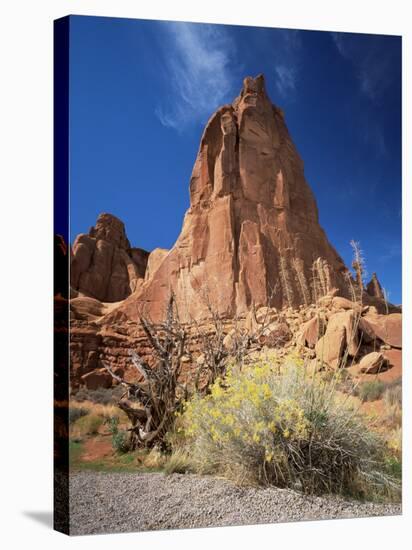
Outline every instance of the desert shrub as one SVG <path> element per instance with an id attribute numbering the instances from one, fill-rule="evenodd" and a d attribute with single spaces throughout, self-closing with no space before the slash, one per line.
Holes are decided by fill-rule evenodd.
<path id="1" fill-rule="evenodd" d="M 378 379 L 373 380 L 364 382 L 357 387 L 357 394 L 362 401 L 373 401 L 381 398 L 384 393 L 386 386 L 382 381 Z"/>
<path id="2" fill-rule="evenodd" d="M 103 387 L 92 390 L 85 387 L 81 387 L 76 393 L 72 395 L 72 400 L 79 402 L 89 401 L 96 404 L 106 405 L 115 404 L 124 392 L 124 388 L 118 385 L 111 388 L 103 388 Z"/>
<path id="3" fill-rule="evenodd" d="M 321 371 L 320 375 L 323 381 L 335 387 L 335 389 L 344 393 L 352 395 L 356 392 L 356 384 L 353 379 L 352 376 L 345 367 L 337 368 L 329 369 L 325 371 Z"/>
<path id="4" fill-rule="evenodd" d="M 98 388 L 94 390 L 89 390 L 89 400 L 96 404 L 107 405 L 113 403 L 112 389 L 108 388 Z"/>
<path id="5" fill-rule="evenodd" d="M 78 431 L 79 431 L 80 435 L 96 435 L 102 425 L 104 420 L 101 416 L 94 414 L 88 414 L 85 416 L 83 416 L 76 421 L 75 426 Z"/>
<path id="6" fill-rule="evenodd" d="M 113 416 L 106 419 L 105 422 L 108 426 L 109 430 L 112 435 L 112 446 L 114 450 L 120 454 L 127 453 L 130 449 L 130 438 L 128 432 L 119 428 L 119 420 L 118 416 Z"/>
<path id="7" fill-rule="evenodd" d="M 402 476 L 402 462 L 400 456 L 395 456 L 391 455 L 387 457 L 386 462 L 386 468 L 388 473 L 396 479 L 401 480 Z"/>
<path id="8" fill-rule="evenodd" d="M 371 496 L 380 493 L 396 493 L 397 485 L 385 469 L 386 446 L 380 436 L 369 430 L 349 398 L 336 390 L 336 379 L 327 382 L 314 373 L 308 374 L 305 368 L 290 365 L 280 373 L 273 370 L 270 364 L 261 364 L 242 370 L 230 369 L 225 379 L 215 381 L 210 394 L 204 398 L 196 397 L 187 403 L 183 415 L 186 435 L 189 439 L 191 457 L 199 472 L 217 472 L 236 481 L 296 488 L 308 493 L 340 493 L 358 496 Z"/>
<path id="9" fill-rule="evenodd" d="M 121 454 L 127 453 L 130 449 L 129 438 L 127 432 L 123 430 L 119 430 L 114 434 L 112 436 L 112 446 L 115 451 Z"/>
<path id="10" fill-rule="evenodd" d="M 73 424 L 80 418 L 85 416 L 89 414 L 89 409 L 84 407 L 70 407 L 69 410 L 69 424 Z"/>

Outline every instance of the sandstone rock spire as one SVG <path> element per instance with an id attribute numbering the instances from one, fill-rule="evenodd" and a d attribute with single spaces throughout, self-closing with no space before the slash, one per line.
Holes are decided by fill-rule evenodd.
<path id="1" fill-rule="evenodd" d="M 370 281 L 367 285 L 367 293 L 371 296 L 381 299 L 385 298 L 383 290 L 381 285 L 377 277 L 376 273 L 373 273 Z"/>
<path id="2" fill-rule="evenodd" d="M 252 306 L 294 306 L 315 300 L 319 293 L 335 287 L 346 296 L 345 265 L 329 242 L 319 223 L 315 198 L 305 179 L 303 163 L 291 139 L 281 110 L 272 104 L 267 94 L 263 74 L 254 78 L 245 78 L 241 92 L 232 104 L 222 106 L 211 117 L 204 130 L 190 181 L 190 207 L 185 216 L 182 231 L 175 245 L 137 293 L 127 299 L 116 314 L 133 318 L 136 314 L 136 305 L 148 312 L 154 320 L 162 316 L 170 293 L 174 292 L 182 319 L 207 317 L 207 301 L 221 316 L 245 315 Z"/>
<path id="3" fill-rule="evenodd" d="M 103 302 L 114 302 L 123 300 L 138 288 L 143 281 L 149 253 L 141 249 L 131 248 L 126 235 L 123 222 L 111 214 L 101 213 L 98 218 L 95 226 L 91 228 L 88 234 L 79 234 L 73 243 L 70 276 L 71 288 L 83 295 L 89 296 Z"/>

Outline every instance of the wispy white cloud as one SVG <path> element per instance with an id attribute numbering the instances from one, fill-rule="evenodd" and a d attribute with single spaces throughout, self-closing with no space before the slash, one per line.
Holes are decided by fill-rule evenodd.
<path id="1" fill-rule="evenodd" d="M 351 62 L 355 69 L 356 76 L 358 80 L 361 92 L 374 101 L 379 101 L 393 81 L 395 61 L 397 61 L 397 52 L 388 41 L 388 37 L 377 35 L 370 35 L 332 32 L 331 36 L 341 56 Z"/>
<path id="2" fill-rule="evenodd" d="M 276 86 L 280 94 L 284 97 L 289 96 L 295 92 L 296 86 L 297 73 L 295 67 L 288 67 L 284 65 L 275 65 L 276 81 Z"/>
<path id="3" fill-rule="evenodd" d="M 164 23 L 164 36 L 165 78 L 169 87 L 169 95 L 162 103 L 157 106 L 156 114 L 160 122 L 165 126 L 181 130 L 194 121 L 202 121 L 206 118 L 233 93 L 234 79 L 233 69 L 236 52 L 234 43 L 223 27 L 212 25 L 185 23 Z"/>
<path id="4" fill-rule="evenodd" d="M 385 94 L 394 85 L 398 85 L 400 77 L 400 51 L 395 37 L 391 37 L 380 35 L 371 35 L 348 33 L 339 33 L 333 32 L 331 36 L 339 53 L 352 67 L 354 75 L 358 83 L 358 88 L 361 95 L 368 100 L 372 110 L 368 109 L 362 111 L 358 117 L 358 124 L 363 142 L 373 150 L 377 158 L 384 157 L 389 154 L 390 148 L 385 131 L 385 125 L 380 110 L 385 104 Z"/>
<path id="5" fill-rule="evenodd" d="M 275 61 L 274 69 L 276 79 L 275 84 L 280 95 L 285 99 L 293 99 L 295 94 L 299 77 L 299 66 L 301 46 L 301 36 L 300 31 L 292 30 L 278 30 L 276 34 L 277 39 L 274 45 L 278 61 Z"/>

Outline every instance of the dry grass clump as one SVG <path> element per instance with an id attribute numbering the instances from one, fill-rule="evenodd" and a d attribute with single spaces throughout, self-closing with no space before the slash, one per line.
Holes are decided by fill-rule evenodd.
<path id="1" fill-rule="evenodd" d="M 385 405 L 390 407 L 391 406 L 397 405 L 401 407 L 402 403 L 402 388 L 401 381 L 397 381 L 389 386 L 387 386 L 386 390 L 383 395 L 384 399 Z"/>
<path id="2" fill-rule="evenodd" d="M 98 415 L 94 414 L 88 414 L 81 417 L 74 423 L 73 428 L 73 433 L 78 439 L 86 435 L 96 435 L 99 431 L 100 427 L 102 426 L 104 421 L 102 417 Z"/>
<path id="3" fill-rule="evenodd" d="M 163 469 L 166 474 L 179 473 L 186 473 L 195 471 L 195 467 L 188 451 L 179 447 L 178 449 L 174 450 L 171 454 L 167 456 L 167 459 Z"/>
<path id="4" fill-rule="evenodd" d="M 79 417 L 85 414 L 93 414 L 97 416 L 101 416 L 103 419 L 103 421 L 107 421 L 112 418 L 116 418 L 121 423 L 127 423 L 127 417 L 125 413 L 114 404 L 97 404 L 91 401 L 80 401 L 82 402 L 71 401 L 70 406 L 70 414 L 74 417 Z M 79 410 L 83 411 L 83 414 L 76 412 Z"/>
<path id="5" fill-rule="evenodd" d="M 113 421 L 117 424 L 123 425 L 127 423 L 127 417 L 119 408 L 111 404 L 109 405 L 97 404 L 90 401 L 84 401 L 80 402 L 72 401 L 69 408 L 70 434 L 73 439 L 80 440 L 86 436 L 93 436 L 98 434 L 103 424 L 109 424 Z M 121 436 L 117 436 L 115 446 L 116 450 L 121 449 L 126 452 L 125 447 L 122 443 Z"/>
<path id="6" fill-rule="evenodd" d="M 385 413 L 384 414 L 384 420 L 386 425 L 396 431 L 401 428 L 402 422 L 402 389 L 401 382 L 399 381 L 389 385 L 383 395 Z"/>
<path id="7" fill-rule="evenodd" d="M 146 468 L 150 470 L 158 470 L 162 469 L 166 461 L 165 455 L 161 452 L 159 448 L 155 446 L 148 451 L 144 451 L 143 453 L 139 455 L 142 465 Z"/>
<path id="8" fill-rule="evenodd" d="M 186 436 L 190 443 L 190 455 L 199 472 L 218 473 L 239 482 L 255 483 L 297 488 L 306 493 L 336 493 L 371 498 L 381 495 L 396 495 L 399 488 L 398 483 L 387 471 L 385 466 L 387 449 L 382 438 L 368 428 L 352 401 L 336 390 L 337 376 L 327 381 L 315 373 L 309 374 L 304 367 L 294 361 L 280 369 L 273 369 L 270 363 L 262 363 L 241 371 L 235 367 L 230 369 L 225 379 L 217 380 L 206 398 L 196 397 L 187 403 L 183 415 Z"/>

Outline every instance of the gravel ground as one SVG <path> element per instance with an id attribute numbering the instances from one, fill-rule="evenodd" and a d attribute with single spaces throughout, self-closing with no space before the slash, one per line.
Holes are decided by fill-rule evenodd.
<path id="1" fill-rule="evenodd" d="M 274 488 L 240 488 L 225 480 L 188 474 L 174 474 L 167 476 L 161 473 L 140 474 L 117 473 L 77 472 L 70 475 L 70 533 L 74 535 L 168 529 L 269 523 L 321 519 L 346 518 L 401 514 L 401 505 L 365 503 L 344 500 L 334 497 L 308 497 L 291 490 Z"/>

